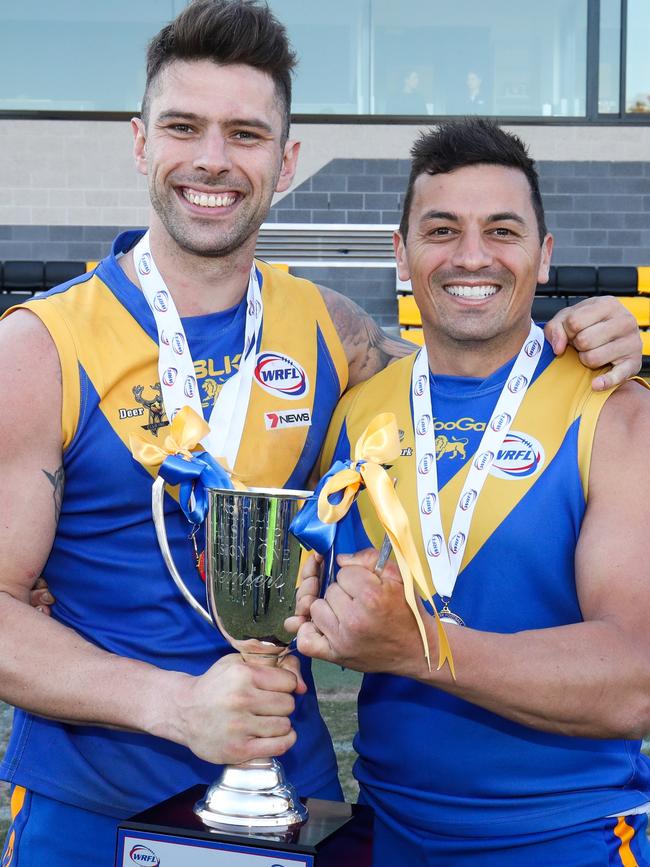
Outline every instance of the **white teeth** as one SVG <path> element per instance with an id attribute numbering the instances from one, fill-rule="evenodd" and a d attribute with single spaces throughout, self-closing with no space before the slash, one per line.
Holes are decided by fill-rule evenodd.
<path id="1" fill-rule="evenodd" d="M 236 196 L 232 194 L 216 195 L 214 194 L 200 193 L 187 189 L 182 191 L 183 196 L 192 204 L 207 208 L 224 207 L 230 206 L 235 202 Z"/>
<path id="2" fill-rule="evenodd" d="M 473 298 L 484 298 L 489 297 L 497 293 L 499 288 L 492 284 L 486 284 L 482 285 L 449 285 L 445 286 L 445 291 L 449 294 L 456 297 Z"/>

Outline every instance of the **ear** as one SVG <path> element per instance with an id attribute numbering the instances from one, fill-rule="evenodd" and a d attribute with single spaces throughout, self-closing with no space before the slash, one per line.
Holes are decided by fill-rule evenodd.
<path id="1" fill-rule="evenodd" d="M 300 142 L 296 141 L 288 140 L 284 146 L 281 169 L 280 174 L 275 189 L 276 192 L 283 192 L 287 190 L 293 181 L 297 167 L 298 156 L 300 149 Z"/>
<path id="2" fill-rule="evenodd" d="M 537 282 L 540 284 L 544 284 L 548 282 L 552 251 L 553 247 L 553 237 L 551 234 L 547 234 L 542 242 L 540 263 L 538 271 Z"/>
<path id="3" fill-rule="evenodd" d="M 146 128 L 142 119 L 137 117 L 131 118 L 131 126 L 134 139 L 133 147 L 133 151 L 136 168 L 141 174 L 146 175 L 148 171 L 146 155 Z"/>
<path id="4" fill-rule="evenodd" d="M 405 281 L 410 280 L 410 273 L 407 260 L 405 243 L 399 231 L 395 231 L 393 234 L 393 244 L 396 262 L 397 272 L 400 280 Z"/>

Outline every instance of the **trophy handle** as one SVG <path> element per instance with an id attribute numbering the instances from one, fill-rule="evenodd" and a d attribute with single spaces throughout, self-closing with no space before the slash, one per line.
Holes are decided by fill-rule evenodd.
<path id="1" fill-rule="evenodd" d="M 152 509 L 154 525 L 159 546 L 165 563 L 177 587 L 185 599 L 195 611 L 213 626 L 215 626 L 213 619 L 209 613 L 194 597 L 185 584 L 175 564 L 167 538 L 163 505 L 165 480 L 159 475 L 153 483 L 152 492 Z"/>

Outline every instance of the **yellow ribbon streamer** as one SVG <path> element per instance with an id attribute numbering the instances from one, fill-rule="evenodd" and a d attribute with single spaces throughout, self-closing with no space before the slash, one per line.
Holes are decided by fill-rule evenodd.
<path id="1" fill-rule="evenodd" d="M 393 413 L 382 413 L 375 417 L 363 432 L 355 444 L 354 459 L 357 467 L 338 471 L 324 486 L 318 499 L 318 518 L 325 523 L 335 523 L 346 515 L 362 483 L 365 485 L 380 522 L 390 539 L 403 580 L 405 599 L 415 618 L 424 648 L 425 657 L 430 668 L 430 656 L 425 626 L 417 606 L 415 585 L 432 607 L 436 621 L 439 647 L 438 670 L 447 662 L 455 679 L 455 670 L 450 646 L 422 569 L 407 514 L 398 497 L 391 479 L 382 465 L 391 463 L 400 456 L 401 450 L 396 419 Z M 330 503 L 329 496 L 342 491 L 342 500 L 336 504 Z"/>
<path id="2" fill-rule="evenodd" d="M 192 452 L 199 446 L 202 439 L 209 434 L 210 428 L 207 422 L 194 410 L 186 405 L 174 416 L 167 433 L 160 444 L 152 443 L 143 436 L 138 434 L 131 434 L 129 438 L 129 445 L 136 460 L 144 466 L 151 469 L 158 469 L 167 457 L 171 455 L 177 455 L 182 457 L 186 460 L 191 460 Z M 236 490 L 247 490 L 246 485 L 236 478 L 228 466 L 224 458 L 216 457 L 215 459 L 229 474 Z"/>

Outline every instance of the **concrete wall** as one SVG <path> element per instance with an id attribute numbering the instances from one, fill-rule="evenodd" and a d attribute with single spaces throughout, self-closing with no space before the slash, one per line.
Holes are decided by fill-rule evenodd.
<path id="1" fill-rule="evenodd" d="M 0 120 L 0 259 L 87 260 L 104 256 L 114 235 L 123 228 L 146 225 L 149 214 L 145 179 L 135 171 L 131 154 L 131 134 L 128 122 Z M 512 129 L 528 143 L 539 167 L 549 227 L 556 237 L 555 264 L 650 264 L 650 127 L 521 126 Z M 303 142 L 298 176 L 292 190 L 275 202 L 268 222 L 329 223 L 378 223 L 395 226 L 399 219 L 408 170 L 407 152 L 419 128 L 407 125 L 316 125 L 295 125 L 292 134 Z M 317 268 L 300 272 L 350 295 L 386 324 L 394 322 L 394 273 L 391 269 Z"/>

